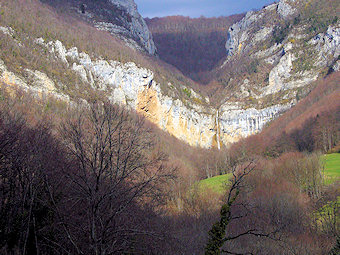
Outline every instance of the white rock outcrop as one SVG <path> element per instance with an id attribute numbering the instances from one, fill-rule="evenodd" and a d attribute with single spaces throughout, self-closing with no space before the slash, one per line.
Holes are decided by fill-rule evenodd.
<path id="1" fill-rule="evenodd" d="M 273 31 L 273 27 L 264 27 L 255 34 L 253 39 L 254 43 L 256 43 L 266 40 L 271 35 Z"/>
<path id="2" fill-rule="evenodd" d="M 269 24 L 263 25 L 264 24 L 254 25 L 259 21 L 264 18 L 268 16 L 279 15 L 284 18 L 287 18 L 296 12 L 296 9 L 291 5 L 297 0 L 280 0 L 279 3 L 275 3 L 267 6 L 261 10 L 256 12 L 252 11 L 248 12 L 244 18 L 240 21 L 231 26 L 228 31 L 228 39 L 226 43 L 225 47 L 227 51 L 227 56 L 231 57 L 232 56 L 241 52 L 246 48 L 250 48 L 256 44 L 266 39 L 273 33 L 274 27 Z M 252 41 L 249 41 L 249 38 L 252 38 Z"/>
<path id="3" fill-rule="evenodd" d="M 229 28 L 228 33 L 228 39 L 225 46 L 227 51 L 227 56 L 232 56 L 241 52 L 243 47 L 245 46 L 244 44 L 249 37 L 249 28 L 251 28 L 251 25 L 256 22 L 260 17 L 261 19 L 261 14 L 257 14 L 256 12 L 251 11 L 246 14 L 246 15 L 242 20 L 236 23 Z"/>
<path id="4" fill-rule="evenodd" d="M 141 43 L 148 52 L 150 54 L 154 55 L 156 51 L 156 48 L 153 41 L 151 33 L 148 28 L 145 21 L 141 16 L 138 11 L 137 6 L 133 0 L 109 0 L 113 3 L 127 10 L 127 11 L 131 16 L 130 28 L 130 32 L 135 36 L 139 38 Z"/>
<path id="5" fill-rule="evenodd" d="M 156 48 L 151 33 L 148 28 L 145 21 L 138 11 L 136 3 L 132 0 L 88 0 L 84 1 L 68 0 L 63 0 L 62 5 L 55 0 L 43 0 L 43 2 L 49 4 L 54 7 L 58 8 L 62 7 L 71 11 L 70 15 L 76 15 L 91 24 L 98 29 L 106 31 L 119 38 L 125 42 L 127 46 L 128 46 L 139 51 L 146 52 L 152 55 L 156 55 Z"/>
<path id="6" fill-rule="evenodd" d="M 220 136 L 223 143 L 226 144 L 238 141 L 240 138 L 250 136 L 248 135 L 254 134 L 260 131 L 264 126 L 268 122 L 279 116 L 283 112 L 291 108 L 292 104 L 280 105 L 280 104 L 269 107 L 262 109 L 257 109 L 253 108 L 243 109 L 242 105 L 237 104 L 225 103 L 220 107 L 219 112 L 219 116 Z"/>
<path id="7" fill-rule="evenodd" d="M 12 87 L 17 87 L 23 90 L 31 93 L 35 96 L 41 98 L 45 96 L 52 96 L 58 99 L 63 101 L 70 102 L 69 96 L 61 93 L 55 85 L 54 81 L 47 76 L 46 74 L 36 70 L 35 71 L 28 69 L 24 69 L 25 77 L 20 77 L 14 73 L 8 70 L 3 61 L 0 58 L 0 84 L 2 82 L 8 86 L 11 92 Z"/>
<path id="8" fill-rule="evenodd" d="M 340 71 L 340 60 L 339 60 L 333 65 L 332 69 L 335 71 Z"/>
<path id="9" fill-rule="evenodd" d="M 115 21 L 102 21 L 94 19 L 95 27 L 99 28 L 98 29 L 107 31 L 119 37 L 125 41 L 127 45 L 133 48 L 140 50 L 144 49 L 147 52 L 152 55 L 156 54 L 156 49 L 155 45 L 153 41 L 152 35 L 147 26 L 145 21 L 139 13 L 136 5 L 134 0 L 108 0 L 113 5 L 119 10 L 121 10 L 121 15 L 118 17 L 119 21 L 117 25 Z M 108 6 L 108 13 L 110 10 L 110 6 Z M 91 19 L 95 15 L 91 15 Z"/>
<path id="10" fill-rule="evenodd" d="M 317 54 L 317 58 L 315 62 L 316 66 L 322 66 L 329 65 L 332 61 L 332 59 L 336 59 L 339 57 L 340 53 L 340 26 L 338 25 L 336 26 L 329 26 L 326 32 L 325 33 L 321 33 L 316 36 L 309 41 L 309 44 L 314 46 L 316 49 Z"/>
<path id="11" fill-rule="evenodd" d="M 6 27 L 0 26 L 0 32 L 1 32 L 12 37 L 13 37 L 14 33 L 14 30 L 10 27 Z"/>
<path id="12" fill-rule="evenodd" d="M 295 2 L 297 0 L 281 0 L 278 5 L 277 10 L 280 15 L 284 18 L 286 18 L 292 15 L 296 12 L 296 9 L 293 8 L 291 4 Z"/>

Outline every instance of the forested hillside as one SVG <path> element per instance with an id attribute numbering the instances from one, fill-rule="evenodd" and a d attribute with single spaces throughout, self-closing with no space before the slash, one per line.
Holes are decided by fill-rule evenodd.
<path id="1" fill-rule="evenodd" d="M 166 62 L 176 67 L 191 78 L 202 83 L 206 83 L 206 78 L 207 72 L 211 71 L 224 57 L 226 53 L 225 46 L 227 39 L 227 31 L 232 24 L 243 18 L 244 14 L 240 14 L 227 17 L 211 18 L 199 17 L 201 18 L 192 18 L 180 16 L 173 16 L 161 18 L 146 19 L 147 24 L 153 36 L 159 57 Z"/>

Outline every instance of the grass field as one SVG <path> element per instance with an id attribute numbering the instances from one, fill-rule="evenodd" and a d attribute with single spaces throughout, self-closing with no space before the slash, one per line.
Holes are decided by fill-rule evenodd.
<path id="1" fill-rule="evenodd" d="M 317 210 L 313 214 L 313 219 L 315 223 L 318 228 L 324 231 L 329 231 L 334 229 L 339 228 L 340 216 L 338 213 L 340 202 L 340 197 L 338 195 L 337 200 L 328 202 L 323 206 Z M 336 181 L 340 181 L 340 153 L 335 153 L 331 154 L 327 154 L 321 157 L 324 162 L 325 166 L 324 171 L 325 185 L 330 185 L 336 182 Z"/>
<path id="2" fill-rule="evenodd" d="M 228 183 L 229 179 L 231 176 L 231 174 L 224 174 L 226 175 L 221 175 L 217 176 L 202 180 L 198 184 L 200 190 L 203 191 L 208 189 L 213 191 L 214 192 L 221 194 L 225 191 L 226 187 L 226 183 Z"/>
<path id="3" fill-rule="evenodd" d="M 325 184 L 328 185 L 335 183 L 336 181 L 340 181 L 340 153 L 335 153 L 331 154 L 327 154 L 323 156 L 322 155 L 322 160 L 324 160 L 325 164 L 325 168 L 324 172 L 325 178 Z M 217 193 L 222 194 L 224 190 L 225 192 L 226 186 L 226 182 L 227 184 L 231 176 L 231 174 L 224 174 L 226 175 L 221 175 L 205 179 L 199 182 L 198 185 L 200 191 L 210 190 Z"/>
<path id="4" fill-rule="evenodd" d="M 337 181 L 340 181 L 340 153 L 335 153 L 331 154 L 327 154 L 323 156 L 323 159 L 325 163 L 325 169 L 324 173 L 325 177 L 325 184 L 328 185 L 332 184 Z"/>

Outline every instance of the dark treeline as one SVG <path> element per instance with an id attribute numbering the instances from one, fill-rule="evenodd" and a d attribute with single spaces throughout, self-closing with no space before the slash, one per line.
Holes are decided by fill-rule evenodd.
<path id="1" fill-rule="evenodd" d="M 202 178 L 229 173 L 232 169 L 235 174 L 231 183 L 237 187 L 231 186 L 227 191 L 227 198 L 222 199 L 222 205 L 220 211 L 220 217 L 209 231 L 209 242 L 206 248 L 206 254 L 221 254 L 216 251 L 226 254 L 333 254 L 339 253 L 339 247 L 336 243 L 340 236 L 339 209 L 338 203 L 339 191 L 339 181 L 329 185 L 325 185 L 323 153 L 340 153 L 340 124 L 339 83 L 339 73 L 334 73 L 324 79 L 320 79 L 307 97 L 299 101 L 297 105 L 272 122 L 260 133 L 241 140 L 220 152 L 210 151 L 197 160 Z M 246 169 L 246 162 L 250 162 L 253 166 L 251 171 L 239 182 Z M 209 200 L 209 196 L 200 199 Z M 328 253 L 333 246 L 332 253 Z"/>

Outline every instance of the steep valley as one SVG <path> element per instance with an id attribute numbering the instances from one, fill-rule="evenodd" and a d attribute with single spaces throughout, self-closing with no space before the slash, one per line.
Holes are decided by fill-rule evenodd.
<path id="1" fill-rule="evenodd" d="M 334 255 L 340 252 L 339 184 L 340 134 L 340 2 L 332 0 L 281 0 L 246 13 L 216 18 L 193 18 L 178 16 L 143 19 L 134 0 L 0 0 L 0 255 L 39 255 L 189 254 L 265 254 Z"/>
<path id="2" fill-rule="evenodd" d="M 294 105 L 312 89 L 313 82 L 327 74 L 328 70 L 338 70 L 340 49 L 340 24 L 335 14 L 325 18 L 320 14 L 315 22 L 319 22 L 324 26 L 319 30 L 308 33 L 308 18 L 313 17 L 306 5 L 305 1 L 293 1 L 283 0 L 256 11 L 249 12 L 229 28 L 226 44 L 224 61 L 207 74 L 210 78 L 211 85 L 201 87 L 155 58 L 144 54 L 154 54 L 156 50 L 151 35 L 144 21 L 137 13 L 133 1 L 122 4 L 118 1 L 109 1 L 104 4 L 111 16 L 97 12 L 89 2 L 83 15 L 80 10 L 80 2 L 64 1 L 41 1 L 52 5 L 60 11 L 59 15 L 74 16 L 72 22 L 80 19 L 102 31 L 105 21 L 105 31 L 122 41 L 129 47 L 121 46 L 116 55 L 101 55 L 111 51 L 104 44 L 102 52 L 89 52 L 88 48 L 69 42 L 76 41 L 71 38 L 66 39 L 60 34 L 29 33 L 25 28 L 5 17 L 11 9 L 10 3 L 2 2 L 1 7 L 5 13 L 1 21 L 1 38 L 12 45 L 12 54 L 20 54 L 21 58 L 12 57 L 18 62 L 15 66 L 10 59 L 2 59 L 0 75 L 2 82 L 31 90 L 35 93 L 43 93 L 52 94 L 64 101 L 87 100 L 88 93 L 106 97 L 111 102 L 124 105 L 141 113 L 162 129 L 191 145 L 209 148 L 229 144 L 259 131 L 269 122 Z M 33 51 L 43 52 L 44 58 L 52 59 L 63 71 L 57 73 L 49 67 L 38 66 L 32 69 L 26 54 L 20 52 Z M 78 85 L 72 86 L 66 84 L 61 75 L 66 71 Z M 119 21 L 113 19 L 116 12 L 120 12 Z M 97 39 L 90 43 L 95 43 L 102 35 L 99 31 Z M 95 35 L 93 28 L 84 28 L 84 32 L 88 29 Z M 52 29 L 42 27 L 40 31 L 47 31 Z M 106 29 L 110 27 L 118 29 Z"/>

